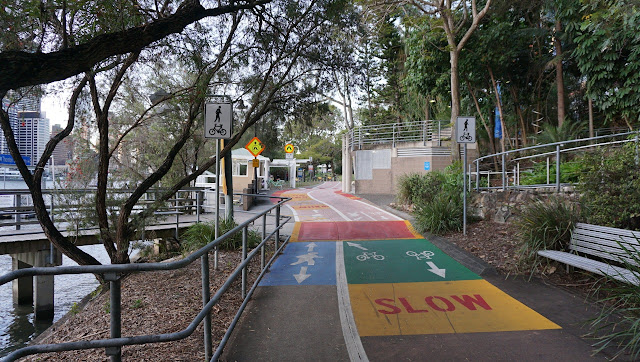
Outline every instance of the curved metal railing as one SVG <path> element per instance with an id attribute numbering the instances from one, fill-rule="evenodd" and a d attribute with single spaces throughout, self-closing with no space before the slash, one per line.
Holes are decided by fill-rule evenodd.
<path id="1" fill-rule="evenodd" d="M 475 165 L 475 173 L 469 165 L 470 183 L 475 182 L 476 191 L 494 189 L 551 188 L 560 191 L 562 185 L 566 185 L 570 182 L 562 182 L 561 167 L 563 155 L 573 154 L 597 147 L 613 147 L 630 142 L 635 142 L 637 151 L 640 131 L 629 131 L 620 133 L 553 143 L 522 148 L 480 157 L 473 161 Z M 527 185 L 521 183 L 522 174 L 532 169 L 536 165 L 546 166 L 546 182 Z M 491 161 L 498 166 L 499 170 L 491 170 Z M 499 178 L 497 184 L 491 180 L 492 175 Z M 470 179 L 474 177 L 474 182 Z"/>
<path id="2" fill-rule="evenodd" d="M 111 329 L 111 338 L 106 339 L 28 346 L 14 351 L 5 357 L 3 361 L 13 361 L 24 356 L 41 353 L 100 348 L 104 348 L 111 361 L 121 361 L 121 347 L 128 345 L 165 342 L 183 339 L 191 335 L 200 323 L 204 323 L 204 340 L 205 358 L 214 361 L 220 356 L 240 316 L 259 282 L 279 253 L 290 239 L 288 235 L 279 247 L 280 230 L 292 218 L 288 216 L 280 217 L 281 206 L 291 198 L 274 197 L 261 195 L 250 195 L 256 197 L 267 197 L 279 200 L 276 204 L 250 218 L 223 235 L 183 259 L 166 263 L 145 263 L 87 266 L 36 267 L 17 270 L 0 276 L 0 285 L 4 284 L 21 277 L 43 275 L 84 274 L 90 273 L 103 275 L 105 280 L 110 282 Z M 121 275 L 137 272 L 143 272 L 180 269 L 192 263 L 199 258 L 201 262 L 203 307 L 187 328 L 179 332 L 128 337 L 121 337 Z M 242 231 L 242 256 L 241 261 L 213 297 L 209 296 L 209 253 L 222 242 Z M 212 355 L 211 326 L 210 312 L 214 306 L 240 275 L 242 279 L 242 295 L 244 300 L 226 333 L 215 352 Z M 262 240 L 252 251 L 247 254 L 248 227 L 262 217 Z M 259 252 L 261 257 L 261 272 L 249 291 L 247 293 L 247 265 Z M 275 241 L 274 255 L 265 263 L 265 246 L 272 237 Z M 275 209 L 275 229 L 267 234 L 266 227 L 266 217 Z"/>

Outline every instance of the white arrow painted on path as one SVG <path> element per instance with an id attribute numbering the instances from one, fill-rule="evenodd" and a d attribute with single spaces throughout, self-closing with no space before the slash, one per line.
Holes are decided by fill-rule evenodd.
<path id="1" fill-rule="evenodd" d="M 308 251 L 309 252 L 313 251 L 313 249 L 318 245 L 313 242 L 307 245 Z"/>
<path id="2" fill-rule="evenodd" d="M 307 274 L 307 268 L 308 267 L 305 266 L 301 267 L 300 272 L 299 274 L 295 274 L 293 275 L 294 277 L 298 283 L 299 284 L 311 276 L 310 274 Z"/>
<path id="3" fill-rule="evenodd" d="M 296 265 L 301 264 L 306 262 L 309 265 L 315 265 L 315 258 L 324 258 L 321 256 L 319 256 L 317 252 L 309 252 L 309 253 L 297 256 L 298 260 L 296 262 L 289 264 L 292 265 Z"/>
<path id="4" fill-rule="evenodd" d="M 355 247 L 357 248 L 365 251 L 369 249 L 365 248 L 359 244 L 350 242 L 347 242 L 347 245 L 350 246 Z"/>
<path id="5" fill-rule="evenodd" d="M 437 267 L 433 262 L 427 262 L 428 266 L 432 269 L 427 269 L 431 272 L 443 278 L 445 278 L 446 269 L 442 269 Z"/>

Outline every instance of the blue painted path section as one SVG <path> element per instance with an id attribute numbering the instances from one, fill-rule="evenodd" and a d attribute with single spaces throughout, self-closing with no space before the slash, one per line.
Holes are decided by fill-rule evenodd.
<path id="1" fill-rule="evenodd" d="M 269 272 L 265 275 L 259 285 L 264 286 L 297 285 L 336 285 L 336 242 L 295 242 L 288 244 L 283 253 L 272 265 Z"/>

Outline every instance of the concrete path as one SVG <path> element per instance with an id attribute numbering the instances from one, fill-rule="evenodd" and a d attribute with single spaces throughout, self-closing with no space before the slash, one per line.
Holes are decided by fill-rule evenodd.
<path id="1" fill-rule="evenodd" d="M 482 264 L 448 246 L 446 253 L 434 244 L 445 245 L 441 239 L 431 242 L 417 233 L 408 221 L 363 199 L 339 191 L 339 182 L 328 182 L 314 188 L 284 191 L 281 195 L 293 198 L 286 207 L 296 220 L 290 243 L 262 281 L 221 359 L 231 361 L 286 361 L 491 360 L 539 361 L 544 360 L 580 361 L 605 358 L 592 356 L 590 343 L 579 336 L 585 333 L 580 324 L 597 312 L 587 304 L 562 290 L 538 283 L 505 279 L 474 267 Z M 472 271 L 457 260 L 471 260 Z"/>

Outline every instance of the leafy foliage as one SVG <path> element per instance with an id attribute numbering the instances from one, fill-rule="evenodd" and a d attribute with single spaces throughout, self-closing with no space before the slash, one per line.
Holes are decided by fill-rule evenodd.
<path id="1" fill-rule="evenodd" d="M 546 163 L 537 163 L 533 169 L 528 170 L 521 175 L 520 184 L 523 185 L 539 185 L 547 183 L 547 172 Z M 565 161 L 560 163 L 560 183 L 577 183 L 581 174 L 583 171 L 583 163 L 579 161 L 569 162 Z M 554 161 L 550 161 L 553 163 L 549 167 L 549 183 L 554 184 L 556 181 L 556 166 Z"/>
<path id="2" fill-rule="evenodd" d="M 640 356 L 640 288 L 636 285 L 620 282 L 610 277 L 606 277 L 611 281 L 611 287 L 607 287 L 603 290 L 607 296 L 599 300 L 606 306 L 598 317 L 591 321 L 591 330 L 598 340 L 594 345 L 597 353 L 612 345 L 618 346 L 618 351 L 613 358 L 618 357 L 624 353 L 631 355 L 631 360 L 638 360 Z M 625 263 L 625 268 L 631 271 L 633 276 L 640 279 L 640 250 L 625 247 L 621 244 L 630 262 Z"/>
<path id="3" fill-rule="evenodd" d="M 183 252 L 188 253 L 199 249 L 211 242 L 215 240 L 215 221 L 211 221 L 206 223 L 200 223 L 190 226 L 185 232 L 182 237 L 181 243 Z M 237 250 L 242 248 L 242 232 L 240 231 L 218 244 L 218 248 L 222 250 Z M 219 226 L 218 235 L 221 236 L 228 232 L 237 226 L 234 220 L 220 219 Z M 261 238 L 257 232 L 252 230 L 248 230 L 247 241 L 247 247 L 252 248 L 260 243 Z"/>
<path id="4" fill-rule="evenodd" d="M 519 251 L 520 256 L 520 260 L 523 265 L 531 264 L 535 265 L 537 258 L 537 252 L 540 250 L 565 250 L 568 246 L 573 228 L 579 217 L 579 213 L 577 205 L 557 197 L 550 197 L 549 199 L 536 201 L 528 205 L 522 210 L 522 214 L 520 218 L 516 223 L 520 231 L 519 236 L 521 244 Z"/>
<path id="5" fill-rule="evenodd" d="M 441 172 L 435 171 L 426 174 L 416 173 L 411 173 L 400 178 L 399 183 L 398 197 L 400 201 L 406 204 L 417 204 L 432 201 L 437 194 L 441 186 L 445 181 L 445 174 Z"/>
<path id="6" fill-rule="evenodd" d="M 414 214 L 416 219 L 417 227 L 421 230 L 439 234 L 454 230 L 461 230 L 463 223 L 462 217 L 463 209 L 463 201 L 462 197 L 463 183 L 461 166 L 459 162 L 451 165 L 443 171 L 433 171 L 426 175 L 412 174 L 402 179 L 399 194 L 400 199 L 412 202 L 415 206 Z"/>
<path id="7" fill-rule="evenodd" d="M 583 161 L 584 169 L 580 176 L 579 190 L 582 195 L 581 202 L 584 207 L 583 214 L 587 222 L 599 225 L 635 230 L 640 230 L 640 169 L 637 150 L 635 143 L 629 143 L 622 148 L 611 150 L 603 150 L 586 155 Z"/>
<path id="8" fill-rule="evenodd" d="M 575 40 L 576 44 L 575 54 L 580 71 L 586 76 L 588 92 L 597 107 L 604 111 L 608 119 L 614 119 L 620 116 L 629 121 L 637 121 L 640 114 L 637 105 L 640 101 L 640 39 L 637 35 L 637 30 L 640 26 L 640 7 L 637 3 L 628 1 L 596 0 L 590 0 L 585 2 L 579 33 Z"/>

